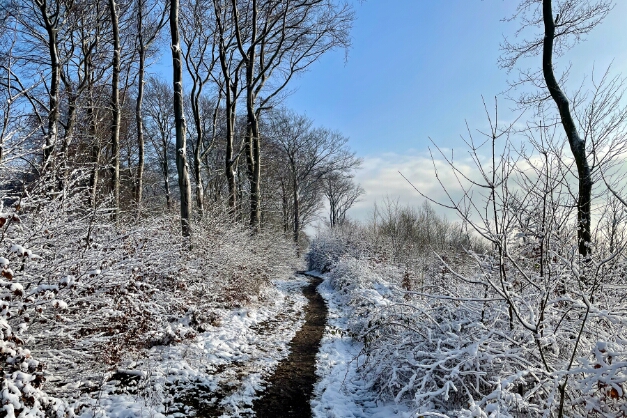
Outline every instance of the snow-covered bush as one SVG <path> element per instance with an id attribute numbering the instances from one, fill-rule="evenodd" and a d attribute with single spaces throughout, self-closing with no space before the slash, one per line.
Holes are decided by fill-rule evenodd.
<path id="1" fill-rule="evenodd" d="M 415 298 L 407 299 L 408 293 L 397 284 L 404 274 L 402 270 L 388 265 L 346 256 L 338 261 L 329 274 L 330 283 L 343 300 L 347 310 L 346 317 L 350 318 L 348 331 L 354 339 L 364 344 L 359 373 L 381 400 L 410 403 L 417 412 L 438 411 L 459 411 L 475 398 L 483 398 L 492 391 L 494 386 L 489 377 L 501 374 L 509 361 L 524 368 L 527 364 L 516 350 L 509 350 L 509 342 L 498 333 L 503 324 L 495 324 L 504 317 L 492 312 L 481 321 L 481 304 L 473 303 L 466 305 L 452 304 L 447 301 L 432 301 Z"/>
<path id="2" fill-rule="evenodd" d="M 330 234 L 316 238 L 310 244 L 309 250 L 306 256 L 309 270 L 319 271 L 325 273 L 329 271 L 340 258 L 343 255 L 347 252 L 347 243 L 344 242 L 341 237 Z"/>
<path id="3" fill-rule="evenodd" d="M 510 417 L 557 416 L 568 411 L 568 416 L 625 417 L 627 364 L 627 317 L 625 299 L 627 256 L 624 210 L 612 200 L 616 197 L 598 189 L 594 217 L 598 222 L 590 254 L 581 255 L 577 235 L 577 213 L 573 201 L 571 179 L 560 144 L 531 141 L 536 153 L 517 149 L 506 139 L 500 148 L 493 142 L 508 135 L 494 131 L 485 144 L 491 144 L 492 159 L 486 160 L 470 139 L 471 155 L 477 166 L 476 177 L 470 178 L 443 155 L 449 169 L 459 175 L 462 199 L 456 199 L 445 189 L 451 200 L 443 203 L 457 211 L 462 222 L 488 245 L 468 246 L 434 246 L 436 255 L 417 272 L 408 267 L 412 262 L 403 253 L 411 254 L 408 228 L 415 228 L 410 212 L 402 214 L 400 223 L 392 221 L 391 238 L 382 239 L 376 234 L 362 236 L 372 241 L 358 245 L 362 252 L 344 251 L 341 257 L 333 249 L 346 248 L 352 237 L 342 240 L 341 235 L 312 244 L 311 252 L 332 248 L 326 253 L 309 255 L 309 260 L 322 260 L 337 291 L 347 293 L 345 304 L 351 318 L 349 332 L 364 345 L 360 375 L 382 400 L 408 403 L 420 414 L 430 412 L 468 417 Z M 408 274 L 422 274 L 419 281 L 412 281 Z"/>
<path id="4" fill-rule="evenodd" d="M 248 229 L 229 220 L 228 215 L 216 208 L 194 223 L 191 240 L 180 239 L 180 224 L 177 215 L 167 213 L 136 221 L 121 220 L 116 225 L 104 204 L 92 209 L 90 204 L 86 178 L 78 171 L 69 174 L 63 188 L 58 191 L 58 183 L 41 181 L 17 192 L 12 189 L 3 198 L 0 236 L 3 309 L 3 388 L 2 397 L 7 413 L 25 411 L 40 415 L 55 408 L 60 415 L 72 413 L 67 404 L 41 392 L 45 381 L 47 392 L 64 399 L 76 397 L 80 392 L 97 390 L 122 362 L 141 358 L 143 350 L 156 345 L 170 344 L 193 338 L 210 323 L 217 323 L 216 308 L 231 308 L 257 302 L 271 279 L 288 277 L 298 265 L 293 244 L 266 231 L 253 236 Z"/>
<path id="5" fill-rule="evenodd" d="M 381 400 L 409 404 L 419 413 L 435 412 L 459 416 L 489 416 L 510 417 L 537 416 L 559 409 L 560 377 L 569 376 L 568 408 L 583 417 L 587 411 L 603 412 L 603 416 L 622 416 L 625 401 L 624 386 L 627 376 L 627 366 L 622 339 L 624 318 L 598 299 L 582 323 L 581 306 L 574 294 L 559 289 L 546 301 L 553 309 L 546 309 L 541 334 L 536 335 L 512 319 L 508 303 L 492 291 L 486 290 L 485 279 L 494 273 L 494 259 L 489 255 L 476 255 L 474 283 L 466 282 L 451 269 L 442 274 L 449 287 L 407 292 L 402 286 L 403 270 L 386 263 L 345 255 L 336 261 L 328 274 L 328 281 L 343 302 L 348 320 L 348 333 L 363 345 L 362 356 L 358 359 L 360 376 Z M 558 260 L 551 267 L 556 274 L 556 283 L 567 283 L 569 265 Z M 530 314 L 536 297 L 531 286 L 523 292 L 530 306 L 528 311 L 517 313 L 523 316 Z M 557 273 L 560 263 L 563 269 L 560 277 Z M 578 347 L 572 348 L 579 335 Z M 313 251 L 321 246 L 312 244 Z"/>

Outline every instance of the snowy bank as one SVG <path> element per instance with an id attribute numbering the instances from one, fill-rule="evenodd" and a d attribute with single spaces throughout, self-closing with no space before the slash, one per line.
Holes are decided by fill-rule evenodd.
<path id="1" fill-rule="evenodd" d="M 274 287 L 266 289 L 261 297 L 267 304 L 220 311 L 214 325 L 196 337 L 193 341 L 172 345 L 154 347 L 147 352 L 147 357 L 128 364 L 122 373 L 114 374 L 119 380 L 112 380 L 105 384 L 97 397 L 85 397 L 78 400 L 76 405 L 81 407 L 80 417 L 184 417 L 208 413 L 212 416 L 234 417 L 251 413 L 252 400 L 265 388 L 266 381 L 279 362 L 289 354 L 289 343 L 304 322 L 304 307 L 307 302 L 300 289 L 309 283 L 303 278 L 275 281 Z M 126 379 L 124 386 L 120 379 Z"/>

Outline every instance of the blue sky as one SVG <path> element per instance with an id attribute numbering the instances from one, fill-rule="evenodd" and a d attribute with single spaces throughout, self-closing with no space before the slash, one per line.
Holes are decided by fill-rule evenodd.
<path id="1" fill-rule="evenodd" d="M 405 152 L 410 149 L 424 149 L 428 136 L 457 136 L 464 127 L 464 119 L 480 114 L 481 94 L 491 96 L 505 88 L 506 73 L 495 66 L 504 25 L 498 20 L 509 12 L 503 0 L 472 1 L 372 0 L 354 5 L 357 18 L 353 31 L 353 44 L 346 64 L 342 50 L 325 56 L 308 72 L 294 81 L 295 93 L 287 100 L 290 107 L 306 113 L 318 123 L 341 131 L 351 138 L 351 145 L 361 155 L 391 151 Z"/>
<path id="2" fill-rule="evenodd" d="M 441 147 L 463 149 L 459 134 L 465 134 L 466 120 L 472 128 L 486 126 L 481 99 L 482 94 L 489 101 L 507 89 L 507 81 L 515 76 L 498 67 L 499 46 L 505 36 L 511 36 L 517 28 L 517 23 L 501 21 L 512 14 L 518 2 L 513 0 L 369 0 L 353 2 L 357 19 L 352 33 L 353 45 L 345 63 L 343 51 L 333 52 L 321 58 L 310 70 L 293 81 L 293 93 L 286 101 L 287 106 L 312 118 L 316 124 L 338 130 L 350 138 L 350 145 L 364 161 L 364 167 L 356 177 L 368 192 L 352 215 L 364 219 L 374 203 L 386 195 L 411 204 L 420 204 L 421 200 L 396 172 L 401 171 L 413 181 L 424 182 L 430 171 L 427 149 L 430 137 Z M 571 85 L 577 86 L 592 69 L 603 70 L 613 61 L 614 73 L 627 70 L 627 32 L 624 28 L 627 14 L 627 1 L 619 0 L 611 14 L 585 41 L 555 63 L 558 70 L 571 63 Z M 502 97 L 500 103 L 502 110 L 512 106 Z M 532 60 L 526 63 L 530 68 L 540 64 Z M 431 190 L 432 181 L 423 185 Z"/>

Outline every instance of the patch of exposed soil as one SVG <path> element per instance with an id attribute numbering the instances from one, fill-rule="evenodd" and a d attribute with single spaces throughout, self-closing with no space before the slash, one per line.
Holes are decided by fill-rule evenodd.
<path id="1" fill-rule="evenodd" d="M 310 401 L 314 385 L 316 381 L 315 368 L 315 361 L 326 324 L 327 312 L 326 304 L 316 289 L 322 280 L 318 278 L 311 278 L 310 286 L 303 288 L 304 295 L 308 298 L 309 302 L 305 309 L 305 324 L 296 334 L 290 345 L 290 354 L 286 359 L 280 362 L 274 373 L 268 380 L 268 387 L 261 398 L 255 401 L 253 408 L 258 418 L 270 417 L 311 417 Z"/>

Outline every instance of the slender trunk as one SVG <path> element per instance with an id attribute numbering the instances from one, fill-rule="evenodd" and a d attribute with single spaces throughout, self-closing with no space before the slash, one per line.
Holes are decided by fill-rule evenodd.
<path id="1" fill-rule="evenodd" d="M 228 78 L 225 80 L 227 121 L 226 126 L 226 142 L 225 165 L 225 173 L 227 182 L 228 194 L 228 201 L 230 210 L 234 215 L 237 210 L 237 194 L 236 181 L 235 166 L 233 144 L 236 115 L 236 105 L 235 96 L 231 90 L 230 81 Z"/>
<path id="2" fill-rule="evenodd" d="M 250 190 L 250 224 L 253 231 L 258 233 L 260 225 L 260 211 L 261 199 L 260 182 L 261 178 L 260 173 L 260 158 L 259 135 L 258 119 L 254 111 L 254 98 L 250 97 L 247 101 L 248 115 L 248 122 L 246 140 L 247 174 Z"/>
<path id="3" fill-rule="evenodd" d="M 91 204 L 92 208 L 95 208 L 97 204 L 97 192 L 99 177 L 99 170 L 100 152 L 101 154 L 100 146 L 96 143 L 92 144 L 91 157 L 91 161 L 93 166 L 92 171 L 90 178 L 90 188 Z M 92 141 L 96 141 L 93 138 Z"/>
<path id="4" fill-rule="evenodd" d="M 61 145 L 60 156 L 61 156 L 59 177 L 58 180 L 58 190 L 63 190 L 65 186 L 68 175 L 67 165 L 68 167 L 68 152 L 72 137 L 75 123 L 76 106 L 77 96 L 78 95 L 74 90 L 71 82 L 61 74 L 61 81 L 63 82 L 68 98 L 68 110 L 67 121 L 64 127 L 64 133 Z"/>
<path id="5" fill-rule="evenodd" d="M 111 170 L 111 189 L 114 195 L 114 205 L 115 209 L 114 218 L 117 222 L 119 218 L 120 206 L 120 156 L 119 141 L 120 119 L 121 119 L 119 101 L 120 56 L 120 44 L 118 15 L 115 0 L 109 0 L 109 5 L 113 39 L 112 81 L 111 100 L 112 115 L 111 128 L 111 149 L 112 153 Z"/>
<path id="6" fill-rule="evenodd" d="M 586 154 L 585 143 L 580 137 L 570 110 L 569 101 L 561 89 L 554 73 L 552 61 L 553 53 L 553 45 L 555 37 L 555 24 L 552 13 L 552 5 L 551 0 L 543 0 L 543 18 L 545 33 L 543 44 L 543 74 L 548 89 L 559 110 L 560 118 L 576 163 L 579 183 L 578 192 L 577 210 L 578 226 L 577 231 L 580 256 L 588 257 L 591 252 L 590 244 L 591 240 L 591 207 L 593 180 Z"/>
<path id="7" fill-rule="evenodd" d="M 254 107 L 254 94 L 251 87 L 247 96 L 247 110 L 248 116 L 246 142 L 246 151 L 248 176 L 250 191 L 250 224 L 254 232 L 259 232 L 260 220 L 260 203 L 261 198 L 260 189 L 260 164 L 259 129 L 258 121 Z"/>
<path id="8" fill-rule="evenodd" d="M 227 183 L 228 195 L 228 205 L 232 216 L 236 215 L 238 206 L 236 180 L 236 163 L 233 153 L 233 141 L 236 110 L 237 90 L 239 83 L 239 66 L 233 74 L 234 80 L 231 80 L 231 68 L 232 62 L 227 55 L 226 43 L 224 37 L 226 31 L 221 14 L 221 2 L 214 0 L 214 9 L 219 35 L 219 55 L 221 71 L 224 80 L 224 84 L 226 120 L 226 139 L 225 162 L 225 175 Z"/>
<path id="9" fill-rule="evenodd" d="M 91 154 L 90 158 L 93 165 L 89 183 L 90 193 L 90 203 L 92 208 L 95 208 L 97 204 L 97 191 L 99 178 L 100 158 L 101 149 L 95 134 L 96 128 L 95 113 L 93 99 L 90 97 L 91 104 L 87 110 L 87 114 L 89 126 L 89 136 L 91 143 Z"/>
<path id="10" fill-rule="evenodd" d="M 280 183 L 281 185 L 282 207 L 283 223 L 283 227 L 285 236 L 289 235 L 288 234 L 289 228 L 289 218 L 288 205 L 289 207 L 288 198 L 288 194 L 285 185 L 285 183 L 282 179 Z"/>
<path id="11" fill-rule="evenodd" d="M 202 173 L 201 166 L 202 162 L 200 157 L 200 153 L 198 147 L 197 147 L 194 154 L 195 165 L 196 189 L 195 188 L 196 196 L 196 203 L 199 214 L 203 217 L 204 211 L 204 187 L 202 177 Z"/>
<path id="12" fill-rule="evenodd" d="M 293 229 L 294 234 L 293 236 L 294 242 L 298 243 L 299 239 L 300 229 L 300 224 L 299 201 L 299 196 L 298 183 L 294 175 L 293 182 L 293 211 L 294 219 L 293 217 L 294 225 L 294 231 Z"/>
<path id="13" fill-rule="evenodd" d="M 200 100 L 202 89 L 202 84 L 198 85 L 197 79 L 193 78 L 194 85 L 192 91 L 191 100 L 192 110 L 196 131 L 196 145 L 194 151 L 194 174 L 196 182 L 195 194 L 196 196 L 196 204 L 198 212 L 202 216 L 204 212 L 204 189 L 202 179 L 202 164 L 201 157 L 203 148 L 203 137 L 204 133 L 202 127 L 200 112 Z"/>
<path id="14" fill-rule="evenodd" d="M 169 169 L 167 157 L 167 147 L 165 152 L 164 150 L 164 157 L 162 169 L 164 178 L 164 186 L 166 197 L 166 205 L 168 210 L 172 209 L 171 208 L 171 193 L 169 181 Z"/>
<path id="15" fill-rule="evenodd" d="M 252 227 L 254 225 L 253 221 L 252 208 L 253 196 L 252 198 L 253 188 L 253 183 L 254 161 L 252 150 L 252 127 L 248 119 L 244 144 L 244 150 L 246 158 L 246 178 L 248 182 L 249 186 L 249 222 Z"/>
<path id="16" fill-rule="evenodd" d="M 67 124 L 65 127 L 65 130 L 62 145 L 61 152 L 63 156 L 64 160 L 67 159 L 67 155 L 69 147 L 71 143 L 75 124 L 77 106 L 76 105 L 77 97 L 77 93 L 71 92 L 71 85 L 67 85 L 66 88 L 69 92 Z"/>
<path id="17" fill-rule="evenodd" d="M 260 155 L 260 138 L 258 125 L 258 121 L 255 117 L 255 122 L 253 125 L 253 157 L 255 162 L 254 166 L 252 190 L 251 191 L 251 222 L 254 230 L 258 231 L 261 223 L 261 177 L 260 170 L 261 166 Z"/>
<path id="18" fill-rule="evenodd" d="M 4 139 L 8 129 L 9 120 L 11 113 L 11 107 L 12 103 L 9 101 L 6 105 L 3 110 L 3 114 L 2 123 L 0 126 L 0 163 L 2 163 L 3 155 L 3 151 Z M 6 80 L 4 80 L 5 85 L 8 96 L 10 96 L 12 91 L 11 80 L 12 56 L 7 60 L 6 75 Z"/>
<path id="19" fill-rule="evenodd" d="M 60 74 L 61 69 L 58 51 L 58 40 L 57 36 L 58 30 L 58 22 L 52 20 L 48 14 L 46 1 L 35 0 L 40 11 L 44 24 L 48 38 L 47 40 L 48 44 L 51 72 L 51 76 L 49 94 L 49 105 L 48 126 L 43 153 L 43 168 L 47 167 L 54 149 L 57 140 L 58 132 L 59 104 L 59 96 Z M 57 17 L 60 11 L 57 10 Z"/>
<path id="20" fill-rule="evenodd" d="M 331 228 L 335 227 L 336 223 L 337 213 L 335 201 L 334 197 L 332 193 L 329 193 L 328 197 L 330 209 L 329 215 L 330 225 Z"/>
<path id="21" fill-rule="evenodd" d="M 248 174 L 250 189 L 250 224 L 253 231 L 258 233 L 260 224 L 260 163 L 259 140 L 259 129 L 255 105 L 256 95 L 254 87 L 255 65 L 257 59 L 256 52 L 257 30 L 257 2 L 252 0 L 252 13 L 251 44 L 246 55 L 246 84 L 247 118 L 247 160 Z"/>
<path id="22" fill-rule="evenodd" d="M 86 76 L 88 79 L 87 83 L 88 99 L 89 101 L 87 110 L 88 126 L 88 135 L 91 146 L 91 162 L 93 165 L 89 181 L 90 199 L 91 207 L 95 209 L 97 204 L 97 189 L 99 173 L 100 147 L 96 137 L 96 114 L 94 99 L 94 93 L 93 89 L 94 85 L 91 59 L 87 59 L 85 64 Z"/>
<path id="23" fill-rule="evenodd" d="M 182 82 L 182 58 L 178 25 L 179 0 L 170 0 L 170 16 L 171 42 L 172 57 L 173 63 L 174 108 L 176 139 L 176 161 L 181 202 L 180 209 L 182 235 L 186 237 L 190 236 L 191 231 L 190 226 L 190 214 L 191 186 L 189 176 L 189 170 L 187 161 L 186 142 L 186 126 L 184 114 L 184 106 Z"/>
<path id="24" fill-rule="evenodd" d="M 243 199 L 244 193 L 243 188 L 244 180 L 242 179 L 243 175 L 241 166 L 237 166 L 235 169 L 237 174 L 236 179 L 237 201 L 236 214 L 236 218 L 238 222 L 244 222 L 243 205 Z"/>
<path id="25" fill-rule="evenodd" d="M 145 61 L 146 52 L 143 37 L 143 5 L 140 0 L 138 10 L 138 32 L 139 54 L 138 85 L 138 92 L 136 100 L 135 114 L 138 146 L 138 158 L 137 179 L 135 191 L 135 198 L 137 209 L 137 217 L 139 218 L 141 214 L 143 187 L 143 176 L 145 163 L 144 159 L 145 153 L 144 130 L 142 114 L 143 97 L 144 93 Z"/>

